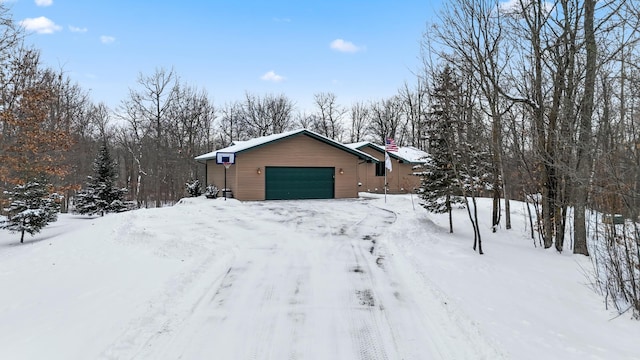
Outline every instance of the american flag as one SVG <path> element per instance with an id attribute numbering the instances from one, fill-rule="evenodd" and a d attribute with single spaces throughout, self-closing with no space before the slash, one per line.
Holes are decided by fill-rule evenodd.
<path id="1" fill-rule="evenodd" d="M 398 148 L 395 142 L 392 138 L 388 138 L 387 137 L 386 142 L 385 150 L 391 152 L 397 152 L 398 150 Z"/>

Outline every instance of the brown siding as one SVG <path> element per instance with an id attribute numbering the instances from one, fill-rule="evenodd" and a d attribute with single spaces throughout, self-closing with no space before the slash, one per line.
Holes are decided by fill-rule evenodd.
<path id="1" fill-rule="evenodd" d="M 336 172 L 335 177 L 335 198 L 353 198 L 358 196 L 357 175 L 358 157 L 320 141 L 301 134 L 258 147 L 236 154 L 236 163 L 227 171 L 227 185 L 233 192 L 234 197 L 241 200 L 265 200 L 265 166 L 326 167 L 334 167 Z M 223 173 L 224 169 L 222 165 L 216 165 L 214 160 L 209 160 L 208 165 L 209 182 L 213 181 L 219 188 L 223 188 L 224 180 Z M 259 167 L 262 174 L 257 174 Z M 338 172 L 343 169 L 344 175 Z"/>
<path id="2" fill-rule="evenodd" d="M 360 177 L 359 182 L 362 183 L 361 191 L 374 192 L 384 192 L 384 176 L 375 176 L 376 163 L 363 163 L 359 165 L 359 173 Z M 380 152 L 373 149 L 367 146 L 358 150 L 368 154 L 380 161 L 382 156 L 382 161 L 384 161 L 384 156 Z"/>
<path id="3" fill-rule="evenodd" d="M 216 164 L 215 158 L 214 160 L 207 160 L 207 179 L 208 185 L 212 184 L 216 186 L 220 191 L 218 196 L 222 196 L 222 190 L 225 185 L 225 170 L 224 165 L 220 164 Z M 233 191 L 236 187 L 235 185 L 236 177 L 236 167 L 234 163 L 227 171 L 226 178 L 227 188 L 229 188 Z"/>
<path id="4" fill-rule="evenodd" d="M 388 192 L 393 193 L 403 193 L 411 191 L 420 185 L 420 177 L 412 175 L 413 171 L 413 165 L 409 163 L 400 163 L 392 157 L 392 171 L 387 173 Z M 380 193 L 384 193 L 384 176 L 376 176 L 375 171 L 376 165 L 372 163 L 364 163 L 359 165 L 359 182 L 362 183 L 361 191 L 375 192 Z M 384 163 L 384 153 L 376 150 L 368 146 L 359 149 L 364 152 L 374 157 Z"/>

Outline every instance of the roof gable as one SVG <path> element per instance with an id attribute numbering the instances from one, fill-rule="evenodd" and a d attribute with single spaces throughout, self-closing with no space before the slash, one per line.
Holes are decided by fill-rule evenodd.
<path id="1" fill-rule="evenodd" d="M 320 141 L 356 156 L 361 159 L 374 162 L 379 162 L 377 159 L 357 149 L 346 146 L 343 144 L 312 131 L 304 129 L 299 129 L 297 130 L 289 131 L 278 134 L 274 134 L 243 141 L 235 141 L 231 146 L 198 156 L 194 159 L 197 161 L 215 159 L 218 152 L 231 153 L 236 154 L 251 150 L 279 141 L 295 136 L 304 135 Z"/>

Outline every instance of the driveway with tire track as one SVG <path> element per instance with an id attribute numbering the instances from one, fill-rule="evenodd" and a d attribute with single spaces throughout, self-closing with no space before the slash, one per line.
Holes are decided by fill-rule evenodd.
<path id="1" fill-rule="evenodd" d="M 400 254 L 395 253 L 387 233 L 396 221 L 396 214 L 361 199 L 340 201 L 281 201 L 243 204 L 243 212 L 222 211 L 216 215 L 220 232 L 234 235 L 235 241 L 225 263 L 197 280 L 203 285 L 197 302 L 182 307 L 189 309 L 157 330 L 133 357 L 155 359 L 458 359 L 501 358 L 500 351 L 487 347 L 481 333 L 456 310 L 447 305 L 446 296 L 431 287 L 427 279 L 416 273 Z M 108 357 L 118 357 L 117 352 L 107 351 Z"/>

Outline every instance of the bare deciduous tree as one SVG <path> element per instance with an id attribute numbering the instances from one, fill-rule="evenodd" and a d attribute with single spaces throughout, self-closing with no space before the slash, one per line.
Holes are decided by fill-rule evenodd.
<path id="1" fill-rule="evenodd" d="M 403 140 L 397 136 L 403 125 L 402 106 L 398 96 L 394 96 L 389 98 L 373 102 L 370 107 L 371 116 L 370 127 L 370 133 L 376 142 L 384 145 L 386 137 L 394 138 L 399 145 L 403 143 Z"/>
<path id="2" fill-rule="evenodd" d="M 129 96 L 122 104 L 122 112 L 133 129 L 139 143 L 135 146 L 143 150 L 138 155 L 138 160 L 141 165 L 145 163 L 147 169 L 145 179 L 152 178 L 153 199 L 156 207 L 160 207 L 164 197 L 161 191 L 161 183 L 167 170 L 164 160 L 167 154 L 167 147 L 165 133 L 166 127 L 169 122 L 169 112 L 175 101 L 178 80 L 173 70 L 167 70 L 163 68 L 157 68 L 153 74 L 149 75 L 140 74 L 137 81 L 139 89 L 130 89 Z M 142 180 L 141 172 L 137 177 Z M 146 157 L 141 153 L 146 152 Z M 145 161 L 141 162 L 144 157 Z"/>
<path id="3" fill-rule="evenodd" d="M 404 86 L 399 90 L 399 99 L 401 102 L 402 110 L 408 126 L 406 143 L 421 149 L 426 149 L 426 112 L 428 94 L 427 90 L 428 86 L 422 77 L 418 77 L 416 81 L 416 85 L 414 89 L 410 88 L 408 83 L 405 82 Z"/>
<path id="4" fill-rule="evenodd" d="M 242 117 L 246 134 L 249 138 L 269 135 L 282 132 L 290 129 L 293 124 L 292 117 L 294 105 L 292 101 L 284 95 L 265 95 L 263 98 L 246 92 L 242 110 Z"/>
<path id="5" fill-rule="evenodd" d="M 314 95 L 314 104 L 316 109 L 311 126 L 312 130 L 331 139 L 342 141 L 344 130 L 343 117 L 346 112 L 342 106 L 337 103 L 336 95 L 332 93 L 318 93 Z"/>
<path id="6" fill-rule="evenodd" d="M 349 141 L 352 143 L 362 141 L 366 138 L 369 124 L 370 120 L 370 111 L 368 107 L 362 102 L 356 102 L 352 104 L 350 114 L 351 120 L 351 124 L 349 132 Z"/>

